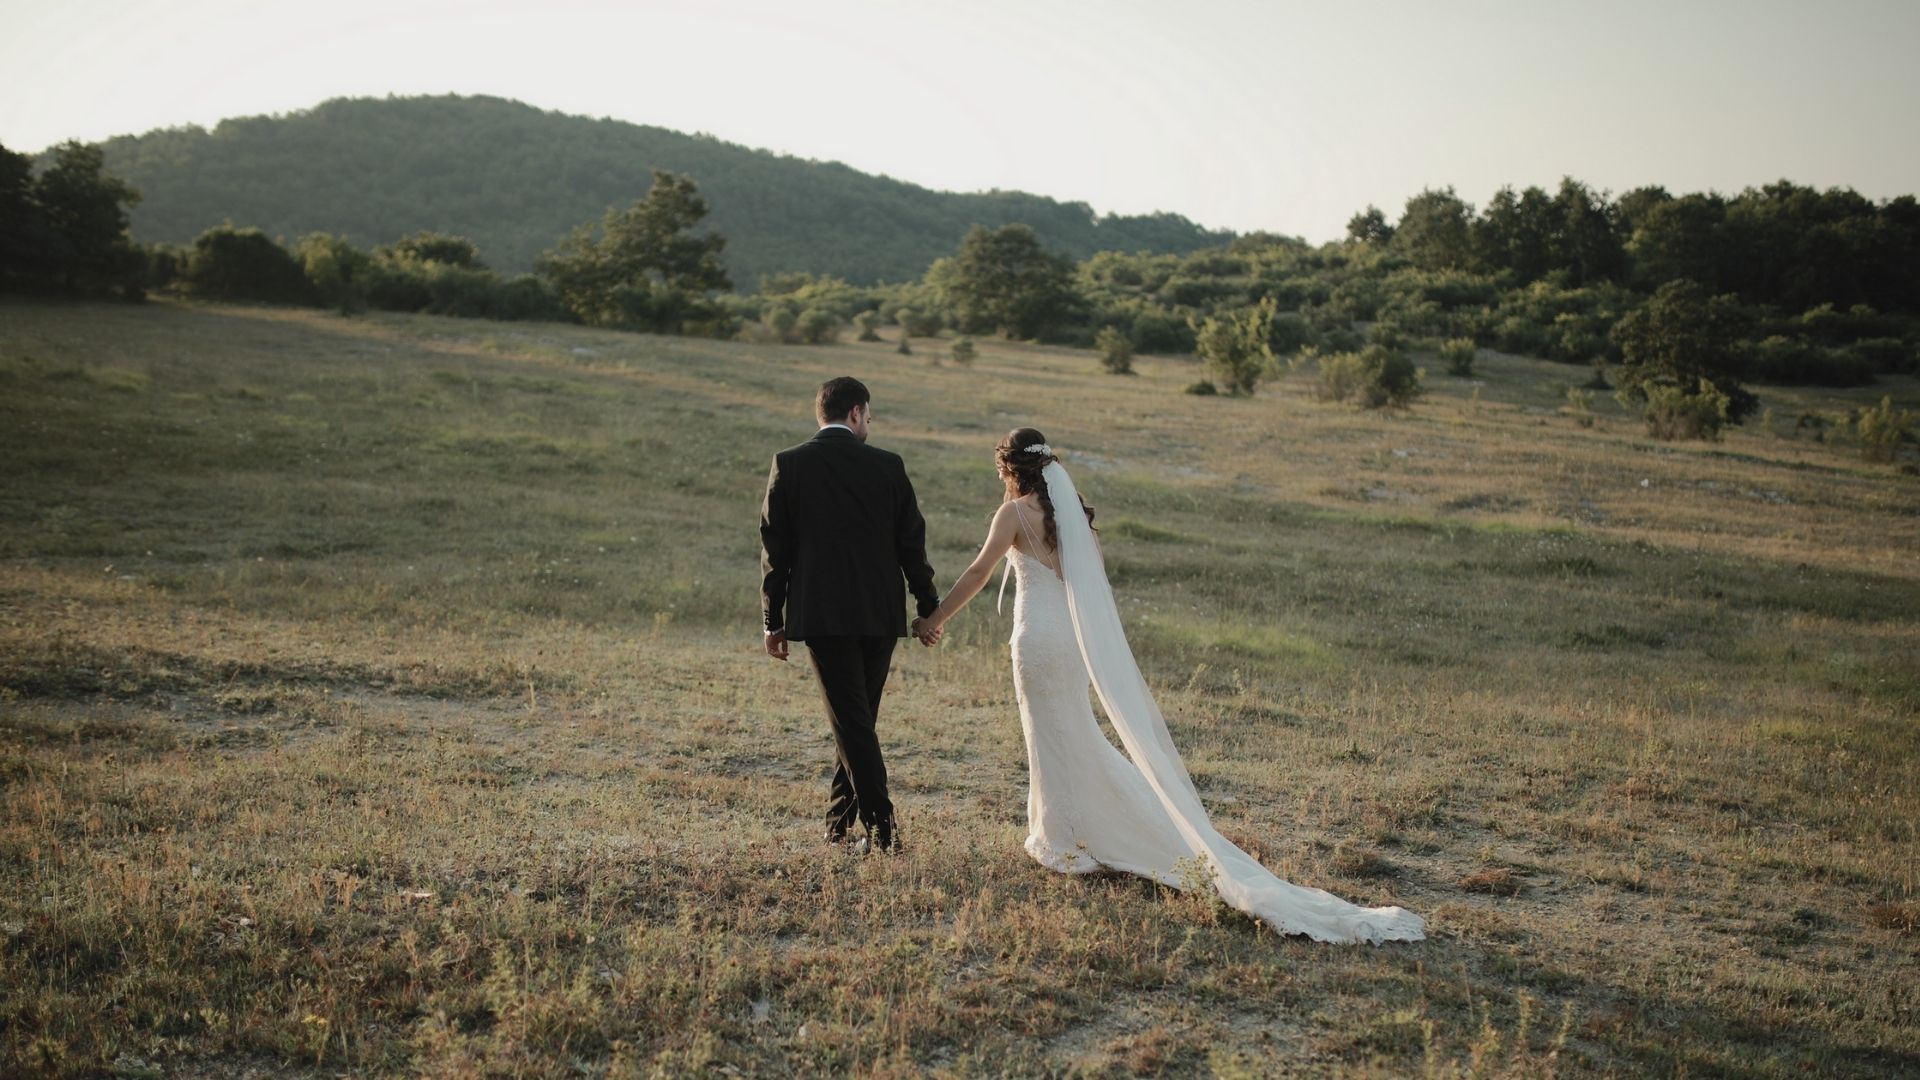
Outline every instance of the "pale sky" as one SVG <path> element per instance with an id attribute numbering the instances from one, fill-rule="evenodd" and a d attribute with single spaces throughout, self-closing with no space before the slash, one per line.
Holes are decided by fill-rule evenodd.
<path id="1" fill-rule="evenodd" d="M 1616 193 L 1644 184 L 1731 193 L 1779 179 L 1855 189 L 1874 200 L 1920 191 L 1920 0 L 1513 2 L 935 0 L 637 0 L 627 3 L 406 0 L 0 0 L 0 143 L 17 150 L 236 116 L 301 110 L 336 97 L 482 92 L 562 111 L 649 124 L 851 166 L 942 190 L 1018 189 L 1091 204 L 1099 212 L 1177 211 L 1207 226 L 1336 239 L 1352 213 L 1373 202 L 1396 218 L 1408 195 L 1447 184 L 1478 206 L 1502 184 L 1554 186 L 1565 173 Z"/>

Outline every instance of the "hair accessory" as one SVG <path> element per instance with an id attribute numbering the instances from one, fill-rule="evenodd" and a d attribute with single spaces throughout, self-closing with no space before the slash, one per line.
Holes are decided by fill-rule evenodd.
<path id="1" fill-rule="evenodd" d="M 1024 452 L 1036 454 L 1052 454 L 1052 449 L 1047 443 L 1037 443 L 1023 448 Z"/>

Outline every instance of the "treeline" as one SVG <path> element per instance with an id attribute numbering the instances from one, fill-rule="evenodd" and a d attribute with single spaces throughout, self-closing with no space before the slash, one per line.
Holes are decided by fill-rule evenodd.
<path id="1" fill-rule="evenodd" d="M 1556 193 L 1504 189 L 1479 213 L 1448 191 L 1417 194 L 1395 222 L 1372 206 L 1354 217 L 1347 240 L 1315 246 L 1291 237 L 1255 233 L 1190 255 L 1103 252 L 1076 263 L 1046 248 L 1033 231 L 1017 225 L 973 230 L 955 254 L 938 260 L 917 282 L 865 288 L 823 276 L 781 275 L 735 306 L 748 317 L 768 304 L 817 306 L 849 320 L 858 311 L 908 309 L 921 323 L 969 334 L 992 333 L 1088 347 L 1110 330 L 1142 353 L 1191 354 L 1207 318 L 1242 314 L 1271 299 L 1270 347 L 1281 358 L 1306 348 L 1348 352 L 1379 338 L 1433 351 L 1450 340 L 1577 364 L 1617 363 L 1624 357 L 1617 326 L 1670 283 L 1689 282 L 1714 304 L 1716 325 L 1735 341 L 1728 359 L 1748 379 L 1788 383 L 1864 384 L 1881 374 L 1913 371 L 1920 332 L 1920 215 L 1910 195 L 1877 205 L 1847 190 L 1821 192 L 1783 182 L 1729 197 L 1641 189 L 1612 201 L 1569 178 Z"/>
<path id="2" fill-rule="evenodd" d="M 903 352 L 913 337 L 996 334 L 1099 348 L 1107 370 L 1126 373 L 1135 353 L 1199 354 L 1210 374 L 1195 392 L 1253 393 L 1263 378 L 1312 366 L 1329 397 L 1402 406 L 1421 393 L 1416 356 L 1434 355 L 1455 375 L 1470 375 L 1480 347 L 1594 366 L 1594 387 L 1615 385 L 1658 435 L 1711 435 L 1758 407 L 1748 381 L 1859 386 L 1891 373 L 1920 374 L 1920 214 L 1911 195 L 1876 204 L 1847 190 L 1818 191 L 1784 182 L 1726 197 L 1640 189 L 1612 200 L 1569 178 L 1554 192 L 1503 189 L 1479 212 L 1447 190 L 1416 194 L 1395 222 L 1372 206 L 1353 217 L 1347 239 L 1316 246 L 1295 238 L 1259 233 L 1187 255 L 1104 251 L 1078 262 L 1047 247 L 1030 225 L 977 226 L 915 281 L 871 286 L 802 271 L 763 276 L 754 294 L 736 294 L 722 259 L 728 240 L 705 226 L 711 207 L 691 178 L 656 170 L 647 196 L 550 242 L 532 274 L 500 274 L 466 237 L 423 231 L 366 251 L 335 234 L 311 233 L 286 247 L 255 227 L 215 226 L 186 246 L 131 244 L 126 213 L 141 195 L 105 170 L 99 149 L 66 143 L 36 176 L 24 157 L 0 149 L 0 284 L 141 296 L 147 288 L 172 288 L 189 295 L 504 319 L 566 319 L 598 326 L 788 343 L 830 343 L 850 329 L 869 342 L 892 323 Z"/>
<path id="3" fill-rule="evenodd" d="M 225 224 L 205 230 L 188 245 L 134 244 L 127 236 L 128 212 L 141 194 L 105 170 L 100 149 L 70 141 L 51 152 L 49 165 L 36 176 L 29 158 L 0 146 L 0 288 L 144 299 L 150 289 L 165 289 L 198 298 L 332 306 L 348 314 L 372 309 L 506 320 L 571 320 L 593 325 L 668 333 L 728 334 L 736 328 L 716 295 L 732 287 L 719 259 L 725 238 L 694 231 L 710 209 L 689 179 L 657 171 L 647 197 L 576 228 L 540 257 L 540 274 L 503 275 L 486 264 L 473 240 L 424 230 L 367 251 L 332 233 L 310 233 L 289 247 L 258 228 Z"/>
<path id="4" fill-rule="evenodd" d="M 1176 214 L 1098 215 L 1087 205 L 1012 191 L 963 194 L 937 191 L 833 163 L 768 153 L 714 138 L 611 120 L 567 115 L 489 96 L 333 99 L 307 111 L 225 120 L 211 129 L 183 126 L 105 141 L 106 166 L 145 194 L 132 225 L 136 240 L 186 245 L 206 229 L 230 220 L 288 238 L 319 232 L 383 241 L 423 229 L 469 237 L 503 273 L 533 272 L 538 257 L 575 224 L 642 197 L 654 169 L 693 177 L 714 207 L 708 226 L 729 238 L 722 265 L 734 279 L 751 286 L 760 276 L 803 270 L 863 283 L 917 279 L 935 258 L 951 252 L 971 224 L 1029 223 L 1049 247 L 1079 259 L 1104 249 L 1185 252 L 1219 244 L 1232 235 L 1209 231 Z"/>
<path id="5" fill-rule="evenodd" d="M 99 148 L 69 141 L 50 152 L 47 166 L 36 175 L 31 158 L 0 147 L 0 287 L 21 290 L 117 295 L 134 300 L 142 299 L 148 278 L 148 255 L 127 237 L 127 209 L 139 201 L 139 193 L 105 171 Z"/>

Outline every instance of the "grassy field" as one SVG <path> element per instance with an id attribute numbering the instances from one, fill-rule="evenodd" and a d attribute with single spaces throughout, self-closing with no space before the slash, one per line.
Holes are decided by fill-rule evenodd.
<path id="1" fill-rule="evenodd" d="M 1105 377 L 1087 352 L 987 343 L 970 369 L 943 362 L 944 344 L 763 347 L 535 325 L 158 303 L 135 307 L 1 300 L 0 321 L 0 1073 L 162 1075 L 1427 1075 L 1884 1076 L 1920 1072 L 1915 983 L 1920 875 L 1920 479 L 1790 430 L 1800 411 L 1920 398 L 1912 379 L 1849 392 L 1761 390 L 1778 434 L 1747 426 L 1718 443 L 1655 444 L 1601 392 L 1591 428 L 1559 409 L 1576 368 L 1489 354 L 1474 381 L 1429 372 L 1430 396 L 1398 416 L 1315 402 L 1297 374 L 1246 400 L 1184 396 L 1191 364 L 1145 358 L 1138 378 Z M 1010 617 L 977 600 L 934 651 L 902 645 L 880 722 L 908 851 L 899 859 L 830 856 L 819 839 L 832 751 L 812 674 L 759 653 L 756 512 L 770 454 L 809 435 L 813 388 L 847 372 L 873 387 L 876 443 L 903 453 L 919 490 L 942 588 L 966 565 L 1000 496 L 989 448 L 1011 426 L 1039 426 L 1096 507 L 1129 632 L 1219 828 L 1286 878 L 1427 915 L 1429 941 L 1368 948 L 1282 938 L 1205 897 L 1123 877 L 1062 878 L 1024 854 L 1025 756 L 1005 654 Z"/>

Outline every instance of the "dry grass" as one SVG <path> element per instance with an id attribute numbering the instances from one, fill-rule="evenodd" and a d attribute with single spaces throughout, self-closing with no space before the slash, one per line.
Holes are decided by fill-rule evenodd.
<path id="1" fill-rule="evenodd" d="M 782 348 L 447 320 L 157 304 L 141 308 L 4 301 L 0 313 L 0 1071 L 70 1074 L 923 1075 L 1886 1075 L 1920 1069 L 1913 994 L 1920 630 L 1915 479 L 1827 444 L 1735 430 L 1722 444 L 1656 445 L 1603 400 L 1592 428 L 1557 412 L 1569 368 L 1495 355 L 1475 384 L 1443 376 L 1413 412 L 1389 416 L 1318 404 L 1285 380 L 1251 400 L 1192 399 L 1187 364 L 1142 357 L 1137 379 L 1105 378 L 1092 353 L 987 343 L 971 369 L 933 368 L 884 344 Z M 988 447 L 1018 422 L 1043 428 L 1098 508 L 1130 632 L 1220 829 L 1288 878 L 1428 915 L 1428 942 L 1344 949 L 1277 937 L 1206 897 L 1123 877 L 1052 875 L 1023 854 L 1025 760 L 1004 657 L 1007 617 L 976 603 L 939 650 L 901 649 L 881 721 L 909 847 L 902 859 L 829 858 L 819 840 L 830 744 L 809 673 L 758 657 L 754 515 L 770 452 L 806 435 L 811 388 L 849 370 L 876 390 L 876 440 L 909 458 L 943 581 L 965 564 L 998 497 Z M 1850 400 L 1764 391 L 1778 414 Z M 1913 382 L 1871 389 L 1916 406 Z"/>

